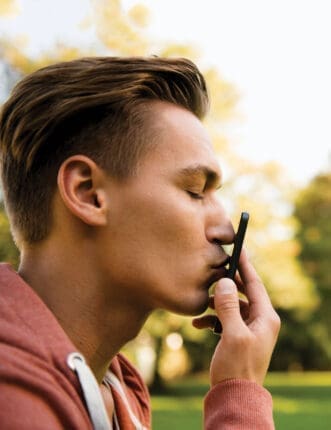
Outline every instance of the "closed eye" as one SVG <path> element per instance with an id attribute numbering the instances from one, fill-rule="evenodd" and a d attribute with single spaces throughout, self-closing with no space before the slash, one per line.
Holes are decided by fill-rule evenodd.
<path id="1" fill-rule="evenodd" d="M 201 200 L 204 198 L 203 194 L 190 191 L 187 191 L 187 192 L 190 196 L 190 197 L 194 199 Z"/>

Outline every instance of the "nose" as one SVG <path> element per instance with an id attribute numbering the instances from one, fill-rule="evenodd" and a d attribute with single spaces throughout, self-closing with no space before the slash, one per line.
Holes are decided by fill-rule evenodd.
<path id="1" fill-rule="evenodd" d="M 223 206 L 218 200 L 214 205 L 208 217 L 206 228 L 206 236 L 208 241 L 212 243 L 216 243 L 222 245 L 231 244 L 234 242 L 235 232 L 232 223 Z"/>

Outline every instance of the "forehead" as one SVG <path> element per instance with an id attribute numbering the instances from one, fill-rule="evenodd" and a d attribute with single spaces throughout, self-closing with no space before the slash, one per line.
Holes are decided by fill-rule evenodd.
<path id="1" fill-rule="evenodd" d="M 143 164 L 150 169 L 158 169 L 161 174 L 164 169 L 170 169 L 184 175 L 191 175 L 202 174 L 206 176 L 213 175 L 220 180 L 221 176 L 221 171 L 209 135 L 200 120 L 188 110 L 166 102 L 152 102 L 151 106 L 150 125 L 152 129 L 151 138 L 152 142 L 150 148 L 146 157 L 144 157 Z"/>

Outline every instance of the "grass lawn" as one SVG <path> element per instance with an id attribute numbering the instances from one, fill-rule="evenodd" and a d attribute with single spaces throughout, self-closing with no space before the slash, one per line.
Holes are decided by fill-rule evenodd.
<path id="1" fill-rule="evenodd" d="M 319 372 L 307 372 L 305 373 L 272 373 L 267 376 L 266 386 L 273 395 L 274 403 L 274 417 L 277 430 L 331 430 L 331 373 Z M 202 399 L 208 389 L 208 381 L 206 376 L 200 376 L 169 384 L 166 394 L 152 396 L 153 420 L 153 430 L 202 430 Z"/>

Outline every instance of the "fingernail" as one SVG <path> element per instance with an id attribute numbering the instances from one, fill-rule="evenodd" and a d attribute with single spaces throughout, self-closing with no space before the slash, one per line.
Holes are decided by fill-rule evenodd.
<path id="1" fill-rule="evenodd" d="M 216 290 L 218 293 L 219 294 L 231 294 L 236 292 L 236 286 L 234 282 L 231 279 L 227 278 L 223 278 L 218 282 L 216 286 Z"/>

